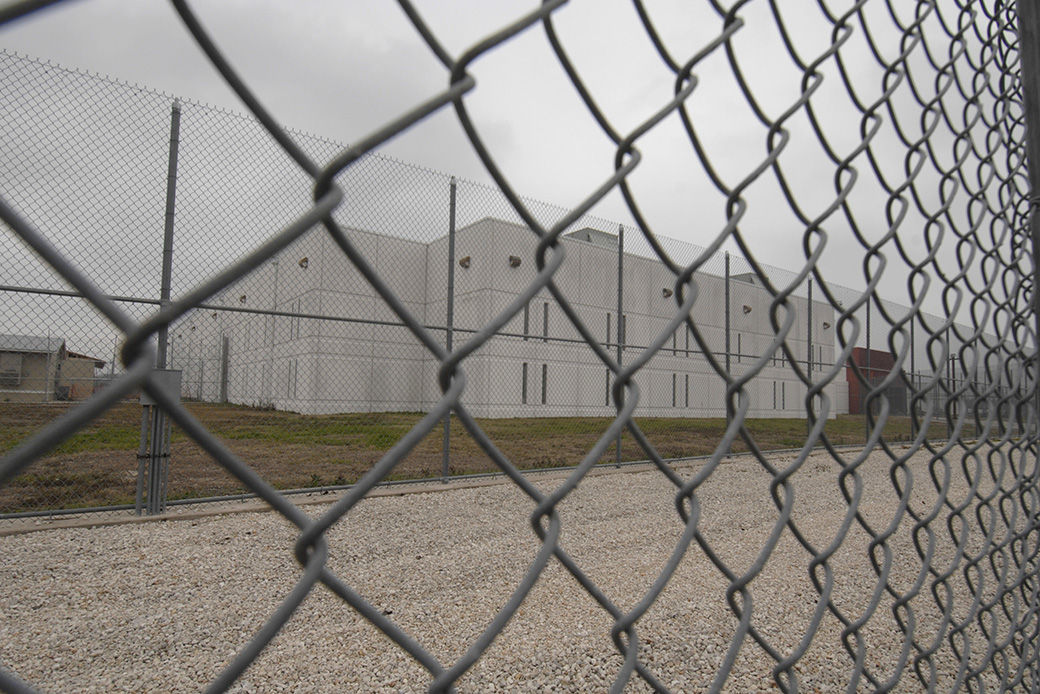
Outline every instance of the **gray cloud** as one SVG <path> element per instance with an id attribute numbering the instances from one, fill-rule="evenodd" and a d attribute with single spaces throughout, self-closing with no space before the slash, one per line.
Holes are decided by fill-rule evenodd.
<path id="1" fill-rule="evenodd" d="M 394 2 L 303 2 L 196 2 L 201 19 L 246 80 L 285 125 L 343 142 L 353 142 L 447 87 L 449 77 Z M 482 139 L 518 193 L 567 207 L 578 203 L 612 174 L 614 149 L 568 83 L 542 31 L 536 27 L 476 60 L 470 68 L 479 85 L 465 100 Z M 242 107 L 208 64 L 166 2 L 95 0 L 89 3 L 63 3 L 0 29 L 0 46 L 235 110 Z M 623 134 L 636 127 L 671 98 L 674 78 L 636 22 L 630 2 L 572 3 L 562 8 L 553 21 L 571 59 L 610 120 Z M 636 144 L 646 156 L 631 185 L 655 232 L 706 245 L 726 223 L 723 197 L 711 186 L 674 116 Z M 731 187 L 751 172 L 766 154 L 766 131 L 740 94 L 725 56 L 719 50 L 694 70 L 702 81 L 688 103 L 713 164 Z M 799 96 L 802 72 L 785 54 L 767 2 L 749 2 L 740 12 L 747 24 L 732 40 L 742 68 L 766 114 L 775 119 Z M 490 180 L 453 114 L 445 109 L 386 145 L 380 150 L 401 160 L 477 181 Z M 751 205 L 740 230 L 771 264 L 795 269 L 803 265 L 802 231 L 768 172 L 746 192 Z M 538 7 L 538 2 L 420 3 L 420 9 L 447 49 L 456 56 L 509 21 Z M 834 199 L 834 166 L 823 155 L 801 117 L 786 124 L 794 139 L 781 161 L 806 211 L 819 212 Z M 723 20 L 707 5 L 669 1 L 652 6 L 655 23 L 676 60 L 685 61 L 719 33 Z M 858 141 L 860 113 L 853 107 L 834 68 L 824 66 L 825 84 L 813 103 L 840 155 L 849 153 Z M 813 2 L 784 3 L 782 11 L 803 60 L 811 61 L 830 45 L 830 25 Z M 860 100 L 869 104 L 881 95 L 880 68 L 869 54 L 861 31 L 857 31 L 842 52 Z M 859 244 L 846 233 L 847 224 L 838 217 L 825 225 L 833 231 L 829 248 L 834 276 L 843 283 L 862 284 Z M 877 189 L 864 156 L 855 162 L 863 178 L 854 199 L 858 219 L 869 221 L 868 235 L 884 233 L 884 195 Z M 868 7 L 866 15 L 889 60 L 897 53 L 891 21 Z M 883 165 L 900 176 L 903 155 L 887 124 L 876 151 L 893 153 Z M 616 192 L 595 210 L 601 217 L 626 222 L 632 219 Z M 895 296 L 905 296 L 902 271 L 886 286 Z M 915 219 L 906 231 L 912 244 L 922 222 Z M 829 3 L 836 14 L 852 3 Z M 925 183 L 935 186 L 938 175 L 931 171 Z"/>

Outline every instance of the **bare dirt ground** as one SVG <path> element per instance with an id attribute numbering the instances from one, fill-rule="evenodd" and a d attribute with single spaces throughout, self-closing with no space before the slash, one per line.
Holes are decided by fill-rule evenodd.
<path id="1" fill-rule="evenodd" d="M 353 484 L 423 417 L 421 413 L 371 413 L 316 416 L 230 405 L 187 403 L 189 411 L 240 458 L 277 489 L 294 489 Z M 18 476 L 0 485 L 0 513 L 130 504 L 135 500 L 142 407 L 136 403 L 124 403 L 110 410 Z M 479 421 L 498 449 L 522 470 L 576 466 L 610 426 L 610 418 L 529 418 Z M 195 443 L 175 427 L 172 438 L 168 485 L 170 500 L 240 494 L 248 491 Z M 662 458 L 687 458 L 710 455 L 718 445 L 727 424 L 721 419 L 643 418 L 636 422 Z M 0 405 L 0 455 L 66 411 L 72 405 L 57 403 L 27 405 L 4 403 Z M 442 475 L 444 456 L 443 426 L 439 423 L 391 473 L 389 480 L 434 478 Z M 498 468 L 457 421 L 452 421 L 448 473 L 454 475 L 495 472 Z M 805 420 L 767 419 L 746 422 L 758 446 L 764 450 L 795 448 L 805 443 Z M 827 434 L 835 445 L 861 442 L 865 436 L 863 418 L 843 417 L 827 422 Z M 621 460 L 647 460 L 648 456 L 629 433 L 623 434 Z M 909 437 L 909 421 L 905 418 L 888 422 L 886 431 L 893 441 Z M 609 463 L 616 459 L 612 442 L 600 462 Z M 734 452 L 746 451 L 745 442 L 737 440 Z"/>

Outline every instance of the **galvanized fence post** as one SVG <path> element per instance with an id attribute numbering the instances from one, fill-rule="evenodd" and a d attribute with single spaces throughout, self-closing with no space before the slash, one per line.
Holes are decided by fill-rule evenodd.
<path id="1" fill-rule="evenodd" d="M 730 314 L 731 290 L 730 281 L 731 277 L 730 254 L 727 250 L 725 254 L 724 309 L 725 337 L 725 364 L 727 375 L 731 372 L 731 341 L 730 333 L 731 329 Z M 728 410 L 727 412 L 727 421 L 728 419 Z"/>
<path id="2" fill-rule="evenodd" d="M 156 515 L 165 511 L 169 456 L 170 425 L 164 411 L 155 404 L 143 404 L 141 442 L 138 453 L 147 457 L 147 515 Z M 160 307 L 164 308 L 169 305 L 171 297 L 172 269 L 177 173 L 181 108 L 179 100 L 174 100 L 171 110 L 170 135 L 160 295 Z M 157 340 L 156 369 L 166 369 L 169 338 L 168 325 L 164 324 L 158 331 Z M 144 482 L 139 478 L 135 503 L 136 514 L 140 515 L 142 509 Z M 139 477 L 146 466 L 141 462 L 138 472 Z"/>
<path id="3" fill-rule="evenodd" d="M 808 280 L 807 315 L 807 378 L 811 383 L 812 377 L 812 340 L 813 338 L 812 321 L 813 285 L 811 276 Z M 814 403 L 812 398 L 807 398 L 807 436 L 811 435 L 813 424 Z"/>
<path id="4" fill-rule="evenodd" d="M 219 363 L 218 402 L 222 404 L 228 403 L 229 398 L 228 391 L 228 387 L 230 367 L 230 338 L 223 333 L 220 338 Z"/>
<path id="5" fill-rule="evenodd" d="M 1032 301 L 1034 316 L 1034 387 L 1040 377 L 1040 306 L 1040 264 L 1038 260 L 1040 252 L 1040 182 L 1040 84 L 1040 14 L 1033 0 L 1017 0 L 1016 5 L 1025 127 L 1025 141 L 1030 189 L 1029 219 L 1033 276 Z M 1034 411 L 1033 420 L 1040 418 L 1040 387 L 1036 387 Z"/>
<path id="6" fill-rule="evenodd" d="M 861 403 L 861 413 L 863 414 L 865 423 L 865 441 L 869 440 L 871 433 L 871 415 L 870 410 L 872 403 L 869 399 L 870 393 L 872 389 L 871 352 L 871 301 L 869 295 L 866 302 L 866 328 L 865 383 L 860 397 Z"/>
<path id="7" fill-rule="evenodd" d="M 731 366 L 731 315 L 730 311 L 731 297 L 731 273 L 730 254 L 727 250 L 725 254 L 724 303 L 725 343 L 725 364 L 727 377 L 732 375 Z M 726 430 L 728 431 L 731 421 L 731 410 L 728 397 L 725 406 Z M 732 453 L 732 445 L 727 452 Z"/>
<path id="8" fill-rule="evenodd" d="M 623 361 L 623 345 L 625 338 L 625 327 L 623 295 L 624 287 L 623 275 L 624 261 L 624 225 L 618 224 L 618 268 L 617 291 L 617 362 L 620 371 Z M 621 467 L 622 455 L 621 449 L 622 443 L 622 432 L 618 431 L 616 445 L 616 467 Z M 623 389 L 618 390 L 618 411 L 620 411 L 624 396 Z"/>
<path id="9" fill-rule="evenodd" d="M 171 296 L 172 266 L 176 194 L 176 186 L 179 146 L 179 138 L 181 107 L 179 100 L 174 100 L 171 110 L 171 119 L 165 213 L 162 267 L 160 297 L 161 307 L 165 308 L 169 304 Z M 164 325 L 158 330 L 158 341 L 156 367 L 161 369 L 166 368 L 168 344 L 168 325 Z"/>
<path id="10" fill-rule="evenodd" d="M 454 292 L 454 277 L 456 229 L 456 178 L 451 176 L 449 186 L 449 201 L 448 260 L 447 264 L 448 274 L 446 321 L 446 350 L 450 354 L 453 348 Z M 448 483 L 450 474 L 450 429 L 451 411 L 444 415 L 443 434 L 442 471 L 442 483 Z"/>
<path id="11" fill-rule="evenodd" d="M 914 393 L 918 388 L 916 379 L 915 354 L 915 332 L 916 316 L 910 320 L 910 385 Z M 913 393 L 911 393 L 908 405 L 908 413 L 910 417 L 910 437 L 912 441 L 917 438 L 917 419 L 916 404 L 913 400 Z"/>

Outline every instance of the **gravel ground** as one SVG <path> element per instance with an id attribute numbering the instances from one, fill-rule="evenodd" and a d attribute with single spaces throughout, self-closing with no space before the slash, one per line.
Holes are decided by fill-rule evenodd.
<path id="1" fill-rule="evenodd" d="M 261 626 L 301 573 L 292 553 L 295 531 L 281 517 L 267 511 L 117 526 L 50 530 L 0 537 L 0 664 L 46 692 L 145 691 L 185 692 L 202 690 Z M 540 548 L 528 519 L 534 505 L 510 483 L 367 499 L 329 532 L 329 567 L 445 664 L 459 658 L 504 603 Z M 477 664 L 457 684 L 461 692 L 532 691 L 605 691 L 616 677 L 622 661 L 609 635 L 613 620 L 554 559 L 515 616 Z M 675 509 L 675 490 L 659 472 L 625 472 L 589 477 L 560 505 L 561 543 L 593 581 L 624 611 L 632 608 L 654 581 L 684 530 Z M 431 679 L 423 668 L 328 591 L 318 587 L 231 692 L 423 691 Z M 701 692 L 710 686 L 739 625 L 726 600 L 727 578 L 694 543 L 663 593 L 637 625 L 641 661 L 673 692 Z M 840 622 L 828 611 L 814 632 L 810 627 L 819 596 L 808 575 L 809 554 L 786 529 L 762 570 L 750 584 L 752 624 L 779 654 L 789 655 L 810 630 L 813 642 L 794 668 L 801 691 L 845 691 L 854 672 L 853 659 L 843 647 Z M 700 528 L 714 553 L 737 575 L 747 571 L 768 541 L 778 515 L 769 491 L 770 475 L 754 460 L 739 458 L 724 462 L 700 489 Z M 819 549 L 834 541 L 847 509 L 838 487 L 838 464 L 823 456 L 809 459 L 793 477 L 794 519 L 807 540 Z M 863 617 L 878 580 L 869 558 L 869 535 L 856 522 L 829 563 L 835 574 L 834 605 L 852 620 Z M 882 680 L 891 677 L 905 638 L 893 614 L 893 596 L 883 592 L 879 606 L 861 630 L 866 667 Z M 928 577 L 920 594 L 911 601 L 918 644 L 937 640 L 935 688 L 946 690 L 954 683 L 958 661 Z M 885 458 L 876 455 L 863 466 L 863 520 L 879 531 L 890 523 L 898 505 Z M 724 689 L 733 692 L 778 690 L 771 673 L 776 661 L 749 637 L 743 641 Z M 954 624 L 971 614 L 969 573 L 984 597 L 994 594 L 995 567 L 986 560 L 976 572 L 956 571 L 937 593 L 950 602 Z M 922 568 L 906 517 L 886 545 L 892 557 L 891 586 L 897 591 L 909 590 Z M 985 634 L 973 619 L 954 641 L 973 667 L 985 662 Z M 938 499 L 923 458 L 912 461 L 913 508 L 926 509 Z M 955 555 L 945 511 L 933 525 L 937 540 L 934 566 L 946 569 Z M 1009 631 L 1008 618 L 997 608 L 985 620 L 1002 639 Z M 961 534 L 970 554 L 984 545 L 978 525 Z M 927 690 L 911 670 L 897 684 L 896 691 Z M 964 500 L 970 491 L 962 480 L 951 487 L 950 498 Z M 999 673 L 989 669 L 980 676 L 999 689 Z M 636 676 L 624 691 L 651 691 Z M 553 489 L 561 479 L 539 479 L 542 490 Z M 679 470 L 687 478 L 701 469 L 693 464 Z M 316 516 L 326 507 L 309 505 L 306 510 Z M 993 481 L 980 485 L 980 494 L 992 491 Z M 858 691 L 875 689 L 862 679 Z M 977 524 L 970 508 L 965 522 Z M 1012 652 L 1007 667 L 1018 666 Z"/>

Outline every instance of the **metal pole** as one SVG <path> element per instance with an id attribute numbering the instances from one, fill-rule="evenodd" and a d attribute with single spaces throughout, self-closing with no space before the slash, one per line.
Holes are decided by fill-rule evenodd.
<path id="1" fill-rule="evenodd" d="M 147 506 L 147 515 L 157 515 L 161 513 L 165 505 L 165 500 L 162 494 L 162 481 L 165 475 L 162 442 L 162 433 L 165 428 L 165 417 L 159 406 L 151 406 L 151 410 L 153 415 L 150 428 L 149 449 L 149 472 Z"/>
<path id="2" fill-rule="evenodd" d="M 50 346 L 51 340 L 51 334 L 48 329 L 45 346 L 46 350 L 46 361 L 45 370 L 42 387 L 44 402 L 51 402 L 52 396 L 56 396 L 53 385 L 56 380 L 56 372 L 53 368 L 53 353 Z"/>
<path id="3" fill-rule="evenodd" d="M 915 361 L 915 330 L 916 316 L 910 320 L 910 380 L 911 388 L 909 408 L 911 433 L 911 439 L 916 439 L 917 434 L 916 405 L 914 405 L 913 397 L 916 393 L 917 389 Z"/>
<path id="4" fill-rule="evenodd" d="M 732 375 L 731 364 L 731 316 L 730 312 L 731 296 L 731 273 L 730 254 L 727 250 L 725 254 L 724 304 L 725 324 L 725 365 L 727 375 Z M 725 403 L 726 422 L 727 431 L 731 423 L 731 417 L 728 397 Z"/>
<path id="5" fill-rule="evenodd" d="M 1027 162 L 1030 187 L 1030 234 L 1032 246 L 1033 270 L 1033 288 L 1032 295 L 1035 331 L 1033 360 L 1034 364 L 1035 409 L 1033 414 L 1034 420 L 1040 416 L 1040 389 L 1037 385 L 1037 379 L 1040 375 L 1040 345 L 1036 344 L 1040 337 L 1040 264 L 1036 262 L 1040 249 L 1040 167 L 1040 68 L 1040 12 L 1034 0 L 1016 0 L 1019 44 L 1019 56 L 1023 97 Z"/>
<path id="6" fill-rule="evenodd" d="M 617 291 L 617 361 L 619 370 L 623 362 L 623 345 L 625 338 L 625 329 L 623 293 L 624 226 L 619 224 L 618 229 L 618 268 Z M 618 431 L 616 445 L 616 466 L 620 468 L 622 455 L 621 451 L 622 441 L 622 432 Z M 618 409 L 623 403 L 623 390 L 619 390 Z"/>
<path id="7" fill-rule="evenodd" d="M 171 295 L 172 260 L 173 252 L 175 206 L 181 108 L 179 100 L 174 100 L 171 112 L 170 136 L 166 198 L 163 254 L 160 299 L 160 305 L 163 309 L 169 304 Z M 158 330 L 158 340 L 156 368 L 166 368 L 168 340 L 168 326 L 164 325 Z"/>
<path id="8" fill-rule="evenodd" d="M 177 172 L 181 107 L 178 99 L 172 104 L 171 117 L 166 197 L 160 301 L 160 309 L 169 305 L 171 296 L 172 268 Z M 147 445 L 148 457 L 148 482 L 147 513 L 152 516 L 165 511 L 165 481 L 168 477 L 168 439 L 164 434 L 168 426 L 165 412 L 159 406 L 151 406 Z M 169 338 L 167 325 L 162 325 L 158 332 L 156 369 L 166 369 Z M 141 448 L 146 449 L 143 441 Z"/>
<path id="9" fill-rule="evenodd" d="M 273 372 L 274 368 L 274 356 L 276 336 L 276 323 L 277 319 L 273 312 L 278 312 L 278 290 L 280 278 L 280 263 L 277 256 L 269 262 L 273 267 L 273 282 L 271 302 L 271 314 L 265 316 L 266 324 L 266 343 L 263 347 L 267 357 L 264 372 L 262 373 L 261 394 L 260 401 L 266 406 L 273 406 L 274 402 Z M 290 325 L 296 319 L 290 318 Z"/>
<path id="10" fill-rule="evenodd" d="M 455 244 L 456 238 L 456 179 L 452 175 L 449 186 L 448 280 L 447 300 L 446 335 L 446 350 L 450 354 L 453 348 L 454 292 Z M 450 423 L 451 415 L 450 410 L 444 417 L 443 431 L 442 482 L 447 483 L 449 479 L 450 465 Z"/>
<path id="11" fill-rule="evenodd" d="M 725 297 L 724 301 L 725 325 L 725 365 L 727 374 L 731 374 L 731 322 L 730 313 L 731 289 L 730 282 L 731 276 L 730 255 L 728 251 L 725 254 L 725 285 L 724 289 Z"/>
<path id="12" fill-rule="evenodd" d="M 225 335 L 221 336 L 219 359 L 220 357 L 219 380 L 219 387 L 218 402 L 226 404 L 229 398 L 228 391 L 229 369 L 229 337 Z"/>
<path id="13" fill-rule="evenodd" d="M 813 287 L 812 278 L 808 278 L 807 324 L 807 378 L 811 383 L 812 377 L 812 339 L 813 335 L 812 310 L 813 297 L 812 290 Z M 807 434 L 811 433 L 813 425 L 812 416 L 807 416 Z M 809 409 L 806 415 L 813 414 L 813 401 L 810 399 L 808 403 Z"/>
<path id="14" fill-rule="evenodd" d="M 953 379 L 954 373 L 952 368 L 953 356 L 953 349 L 950 332 L 950 328 L 946 328 L 946 338 L 948 355 L 946 361 L 946 367 L 947 387 L 948 391 L 947 398 L 947 428 L 948 436 L 952 436 L 952 430 L 951 411 L 955 412 L 955 405 L 953 393 L 955 386 Z"/>
<path id="15" fill-rule="evenodd" d="M 145 478 L 147 473 L 148 447 L 148 428 L 151 417 L 149 406 L 143 406 L 142 411 L 140 441 L 137 458 L 138 458 L 138 475 L 136 488 L 135 505 L 135 512 L 139 517 L 144 509 Z"/>
<path id="16" fill-rule="evenodd" d="M 869 407 L 868 398 L 872 389 L 871 370 L 871 334 L 870 317 L 871 313 L 870 308 L 870 296 L 866 304 L 866 357 L 865 361 L 866 377 L 866 393 L 861 397 L 862 406 L 865 422 L 865 442 L 870 438 L 871 432 Z"/>

